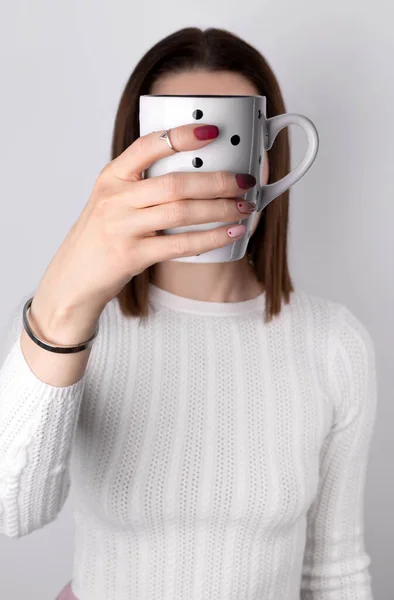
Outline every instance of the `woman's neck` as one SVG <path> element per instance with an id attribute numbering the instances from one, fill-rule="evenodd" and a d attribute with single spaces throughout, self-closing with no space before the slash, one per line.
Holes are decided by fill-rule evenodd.
<path id="1" fill-rule="evenodd" d="M 154 265 L 152 283 L 158 287 L 173 294 L 197 300 L 216 302 L 238 302 L 256 297 L 264 291 L 264 285 L 257 280 L 253 267 L 249 263 L 248 257 L 246 255 L 241 260 L 225 263 L 189 263 L 177 261 L 164 261 Z"/>

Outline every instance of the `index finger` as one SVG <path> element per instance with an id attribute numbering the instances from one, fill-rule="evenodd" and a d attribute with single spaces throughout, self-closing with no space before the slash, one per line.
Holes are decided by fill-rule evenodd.
<path id="1" fill-rule="evenodd" d="M 116 158 L 110 164 L 110 170 L 112 174 L 120 179 L 131 181 L 141 179 L 141 173 L 157 160 L 171 155 L 178 151 L 185 151 L 197 149 L 205 146 L 218 136 L 219 130 L 217 126 L 213 125 L 203 125 L 187 124 L 168 130 L 168 136 L 175 150 L 172 150 L 166 140 L 159 137 L 166 131 L 163 130 L 152 132 L 138 138 Z"/>

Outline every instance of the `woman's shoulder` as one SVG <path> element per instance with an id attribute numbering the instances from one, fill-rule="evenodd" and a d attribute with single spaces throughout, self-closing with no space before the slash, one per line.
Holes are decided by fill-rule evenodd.
<path id="1" fill-rule="evenodd" d="M 291 295 L 290 302 L 287 306 L 291 313 L 297 318 L 302 320 L 306 326 L 309 323 L 322 331 L 334 339 L 339 339 L 344 336 L 351 337 L 358 340 L 361 344 L 369 346 L 373 343 L 370 332 L 365 320 L 358 312 L 355 308 L 349 306 L 346 302 L 311 293 L 301 288 L 296 288 Z"/>

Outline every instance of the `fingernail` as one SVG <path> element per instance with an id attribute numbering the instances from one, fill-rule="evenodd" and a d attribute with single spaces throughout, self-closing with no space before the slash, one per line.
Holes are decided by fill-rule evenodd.
<path id="1" fill-rule="evenodd" d="M 219 131 L 218 127 L 213 125 L 203 125 L 205 126 L 201 126 L 194 128 L 194 134 L 197 139 L 202 140 L 214 139 L 214 138 L 218 137 Z"/>
<path id="2" fill-rule="evenodd" d="M 245 213 L 249 213 L 253 212 L 256 208 L 256 204 L 252 202 L 244 201 L 239 201 L 237 204 L 237 206 L 240 212 Z"/>
<path id="3" fill-rule="evenodd" d="M 230 237 L 234 238 L 237 237 L 241 237 L 246 231 L 246 226 L 241 224 L 236 224 L 227 229 L 227 233 Z"/>
<path id="4" fill-rule="evenodd" d="M 239 187 L 244 188 L 242 189 L 250 188 L 256 185 L 256 180 L 254 176 L 249 174 L 237 174 L 236 176 L 236 180 Z"/>

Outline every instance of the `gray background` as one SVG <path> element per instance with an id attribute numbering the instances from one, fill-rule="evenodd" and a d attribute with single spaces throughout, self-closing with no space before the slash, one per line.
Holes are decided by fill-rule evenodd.
<path id="1" fill-rule="evenodd" d="M 0 312 L 1 344 L 8 319 L 17 304 L 34 289 L 51 259 L 88 198 L 98 172 L 109 159 L 110 138 L 117 104 L 126 79 L 144 51 L 164 36 L 183 26 L 221 26 L 242 36 L 266 55 L 278 76 L 289 112 L 304 113 L 314 121 L 320 133 L 320 151 L 314 166 L 292 190 L 290 263 L 296 285 L 314 294 L 345 304 L 363 321 L 375 341 L 379 384 L 378 415 L 370 455 L 365 503 L 367 548 L 372 558 L 371 570 L 376 599 L 389 600 L 394 594 L 391 551 L 394 536 L 392 467 L 394 448 L 392 432 L 394 307 L 393 244 L 394 206 L 392 188 L 394 148 L 393 4 L 379 0 L 332 0 L 328 2 L 281 0 L 238 3 L 222 0 L 187 3 L 171 1 L 151 3 L 121 0 L 34 0 L 15 0 L 4 5 L 0 22 L 0 66 L 1 194 L 0 241 L 1 281 Z M 18 541 L 0 536 L 0 597 L 5 600 L 52 600 L 71 576 L 73 545 L 72 505 L 69 498 L 56 521 Z M 300 129 L 291 128 L 293 165 L 301 158 L 306 142 Z"/>

